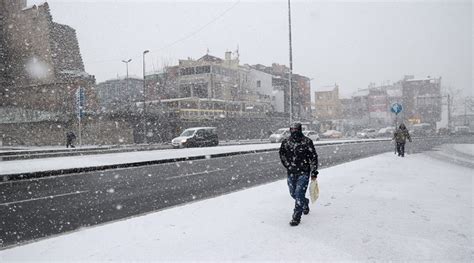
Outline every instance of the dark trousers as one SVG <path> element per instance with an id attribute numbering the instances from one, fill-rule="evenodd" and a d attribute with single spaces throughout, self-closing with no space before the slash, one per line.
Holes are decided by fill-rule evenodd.
<path id="1" fill-rule="evenodd" d="M 287 180 L 288 185 L 290 194 L 295 201 L 295 205 L 294 209 L 293 218 L 298 221 L 300 220 L 304 209 L 308 207 L 309 199 L 305 198 L 305 194 L 308 186 L 309 180 L 309 174 L 295 175 L 289 174 Z"/>
<path id="2" fill-rule="evenodd" d="M 400 156 L 404 157 L 405 151 L 405 142 L 397 142 L 396 144 L 398 156 Z"/>
<path id="3" fill-rule="evenodd" d="M 67 140 L 66 146 L 68 149 L 70 145 L 72 147 L 70 148 L 75 148 L 75 146 L 73 144 L 73 140 Z"/>

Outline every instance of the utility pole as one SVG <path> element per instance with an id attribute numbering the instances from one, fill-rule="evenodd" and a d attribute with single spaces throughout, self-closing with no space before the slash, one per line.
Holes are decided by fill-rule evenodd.
<path id="1" fill-rule="evenodd" d="M 451 131 L 451 98 L 449 93 L 447 96 L 448 115 L 448 130 Z"/>
<path id="2" fill-rule="evenodd" d="M 468 99 L 470 98 L 465 98 L 464 105 L 464 126 L 468 126 L 467 117 L 467 113 Z"/>
<path id="3" fill-rule="evenodd" d="M 149 50 L 145 50 L 144 52 L 143 50 L 143 125 L 144 133 L 143 131 L 144 138 L 144 142 L 146 145 L 147 141 L 147 130 L 146 111 L 146 81 L 145 74 L 146 70 L 145 63 L 145 56 L 148 52 L 149 54 Z"/>
<path id="4" fill-rule="evenodd" d="M 128 62 L 129 64 L 132 60 L 133 59 L 129 59 L 127 60 L 122 60 L 122 62 L 126 64 L 126 95 L 129 91 L 129 77 Z M 120 96 L 119 97 L 120 99 L 124 99 Z"/>
<path id="5" fill-rule="evenodd" d="M 290 0 L 288 0 L 288 10 L 289 30 L 289 78 L 289 105 L 290 103 L 289 115 L 290 125 L 292 122 L 293 108 L 293 104 L 292 83 L 292 72 L 293 68 L 292 55 L 292 44 L 291 25 L 291 5 Z"/>

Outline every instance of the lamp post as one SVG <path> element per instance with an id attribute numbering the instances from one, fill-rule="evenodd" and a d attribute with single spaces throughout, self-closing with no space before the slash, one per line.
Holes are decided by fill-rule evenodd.
<path id="1" fill-rule="evenodd" d="M 122 60 L 122 62 L 126 64 L 126 78 L 128 79 L 129 74 L 128 73 L 128 63 L 132 61 L 132 59 L 127 59 L 129 60 Z"/>
<path id="2" fill-rule="evenodd" d="M 146 70 L 145 63 L 145 56 L 148 52 L 149 54 L 149 50 L 145 50 L 144 52 L 143 50 L 143 120 L 144 138 L 144 142 L 146 145 L 147 141 L 147 132 L 146 113 L 146 83 L 145 74 Z"/>
<path id="3" fill-rule="evenodd" d="M 288 10 L 289 30 L 289 78 L 289 105 L 290 103 L 289 115 L 290 125 L 292 122 L 293 109 L 292 92 L 292 71 L 293 67 L 292 60 L 292 45 L 291 26 L 291 7 L 290 0 L 288 0 Z"/>
<path id="4" fill-rule="evenodd" d="M 127 91 L 126 95 L 129 91 L 129 78 L 128 63 L 132 61 L 132 59 L 127 59 L 129 60 L 122 60 L 122 62 L 126 64 L 126 93 Z M 119 95 L 120 99 L 122 99 L 121 96 L 120 97 Z"/>

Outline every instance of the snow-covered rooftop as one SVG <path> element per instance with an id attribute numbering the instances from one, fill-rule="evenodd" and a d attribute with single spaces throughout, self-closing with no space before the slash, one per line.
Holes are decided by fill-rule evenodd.
<path id="1" fill-rule="evenodd" d="M 337 88 L 337 86 L 330 85 L 328 86 L 324 86 L 318 87 L 316 88 L 316 92 L 330 92 L 334 91 L 335 88 Z"/>
<path id="2" fill-rule="evenodd" d="M 387 89 L 387 95 L 390 97 L 402 97 L 402 90 L 400 89 Z"/>
<path id="3" fill-rule="evenodd" d="M 365 90 L 359 90 L 353 93 L 352 97 L 359 97 L 368 96 L 369 94 L 369 90 L 367 89 L 363 89 Z"/>

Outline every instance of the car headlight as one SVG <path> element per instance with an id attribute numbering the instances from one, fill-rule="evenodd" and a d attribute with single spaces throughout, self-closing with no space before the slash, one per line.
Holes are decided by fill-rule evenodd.
<path id="1" fill-rule="evenodd" d="M 188 140 L 187 139 L 183 139 L 179 142 L 184 143 Z"/>

